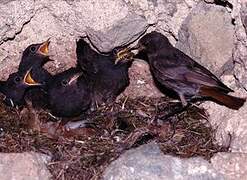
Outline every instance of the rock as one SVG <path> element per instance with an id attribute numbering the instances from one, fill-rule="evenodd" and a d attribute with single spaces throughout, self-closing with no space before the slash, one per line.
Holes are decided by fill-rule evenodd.
<path id="1" fill-rule="evenodd" d="M 243 7 L 239 8 L 240 18 L 239 17 L 235 19 L 236 25 L 235 27 L 236 35 L 235 50 L 233 55 L 235 63 L 234 70 L 234 72 L 235 76 L 239 83 L 240 87 L 245 88 L 243 89 L 247 90 L 247 70 L 246 72 L 247 64 L 247 43 L 246 38 L 247 40 L 246 31 L 247 33 L 246 28 L 247 23 L 246 20 L 247 12 L 246 10 L 247 6 L 247 2 L 242 2 L 242 6 Z"/>
<path id="2" fill-rule="evenodd" d="M 246 180 L 247 169 L 246 165 L 247 161 L 247 154 L 239 153 L 217 153 L 211 160 L 211 162 L 213 166 L 219 173 L 224 174 L 224 177 L 228 180 Z"/>
<path id="3" fill-rule="evenodd" d="M 192 7 L 199 1 L 197 0 L 182 0 L 176 1 L 168 0 L 164 1 L 160 0 L 140 0 L 122 0 L 118 1 L 110 0 L 96 1 L 98 0 L 80 1 L 69 1 L 41 0 L 43 1 L 26 0 L 21 2 L 14 0 L 0 3 L 2 12 L 0 15 L 1 22 L 4 28 L 0 33 L 0 38 L 2 43 L 0 46 L 0 70 L 1 72 L 0 79 L 5 79 L 16 70 L 20 60 L 22 52 L 29 44 L 42 42 L 51 36 L 51 41 L 50 48 L 51 58 L 56 61 L 50 62 L 45 66 L 50 72 L 54 73 L 59 72 L 75 65 L 76 61 L 75 46 L 75 42 L 78 37 L 88 35 L 93 43 L 100 51 L 105 52 L 110 51 L 113 47 L 126 44 L 136 39 L 140 34 L 144 32 L 149 24 L 156 24 L 156 27 L 150 27 L 147 31 L 157 30 L 166 34 L 173 43 L 177 37 L 180 26 Z M 141 95 L 152 94 L 156 94 L 157 90 L 152 90 L 153 85 L 147 85 L 151 92 Z M 150 77 L 141 76 L 149 81 Z M 15 8 L 11 8 L 16 6 L 16 12 L 13 12 Z M 138 83 L 142 83 L 140 80 Z"/>
<path id="4" fill-rule="evenodd" d="M 34 1 L 32 0 L 24 0 L 19 2 L 15 1 L 9 1 L 1 2 L 0 5 L 0 10 L 1 14 L 0 19 L 0 44 L 1 44 L 9 39 L 11 39 L 15 37 L 15 35 L 21 32 L 23 25 L 31 20 L 35 13 L 34 8 Z"/>
<path id="5" fill-rule="evenodd" d="M 108 30 L 104 31 L 106 32 L 95 31 L 92 29 L 88 29 L 87 34 L 89 36 L 90 40 L 94 46 L 96 46 L 99 51 L 102 52 L 110 52 L 113 48 L 118 47 L 120 47 L 136 40 L 142 34 L 147 30 L 148 26 L 146 19 L 142 17 L 135 14 L 131 14 L 121 20 L 115 25 Z"/>
<path id="6" fill-rule="evenodd" d="M 130 69 L 129 70 L 130 84 L 123 93 L 124 96 L 128 96 L 132 98 L 143 97 L 150 97 L 155 98 L 164 96 L 156 87 L 153 81 L 153 79 L 149 69 L 149 65 L 146 62 L 139 60 L 138 61 L 134 61 Z"/>
<path id="7" fill-rule="evenodd" d="M 225 7 L 221 4 L 216 5 L 214 0 L 117 0 L 90 0 L 86 1 L 80 0 L 66 0 L 62 1 L 50 0 L 21 0 L 2 0 L 0 4 L 0 79 L 5 78 L 17 68 L 22 52 L 29 44 L 42 42 L 51 36 L 50 51 L 55 62 L 47 64 L 46 68 L 53 73 L 63 70 L 75 65 L 76 60 L 75 47 L 75 42 L 77 38 L 88 35 L 95 46 L 102 52 L 106 52 L 117 46 L 123 45 L 133 41 L 147 29 L 148 32 L 156 30 L 166 35 L 171 43 L 208 68 L 223 80 L 223 82 L 236 91 L 235 95 L 246 97 L 247 83 L 247 9 L 247 0 L 227 0 L 234 8 Z M 246 172 L 245 164 L 246 155 L 239 153 L 218 153 L 212 160 L 213 169 L 209 163 L 200 158 L 182 159 L 163 155 L 156 144 L 150 144 L 127 152 L 109 166 L 103 175 L 105 179 L 121 177 L 126 179 L 134 173 L 138 179 L 176 179 L 223 179 L 221 172 L 228 179 L 244 179 Z M 208 112 L 210 121 L 217 130 L 216 138 L 219 143 L 224 144 L 228 143 L 229 138 L 228 133 L 232 134 L 231 151 L 247 153 L 247 122 L 247 103 L 238 111 L 234 111 L 214 103 L 203 103 Z M 1 179 L 17 178 L 30 174 L 35 176 L 22 179 L 48 179 L 49 175 L 39 155 L 32 153 L 22 154 L 1 154 L 0 163 Z M 155 87 L 147 64 L 142 61 L 136 61 L 130 69 L 130 85 L 123 94 L 133 98 L 142 96 L 151 97 L 161 97 L 162 93 Z M 5 167 L 8 161 L 14 162 Z M 27 166 L 22 170 L 23 163 Z M 226 2 L 226 0 L 220 0 L 217 2 Z"/>
<path id="8" fill-rule="evenodd" d="M 108 30 L 115 33 L 110 40 L 108 39 L 109 35 L 101 38 L 106 41 L 101 43 L 110 45 L 112 46 L 103 51 L 107 51 L 112 47 L 136 38 L 140 32 L 144 31 L 147 25 L 145 18 L 140 17 L 132 12 L 131 8 L 123 1 L 105 0 L 99 1 L 95 0 L 85 1 L 64 1 L 48 0 L 37 1 L 29 0 L 21 1 L 14 0 L 16 1 L 7 1 L 0 3 L 0 9 L 2 10 L 0 14 L 1 25 L 0 38 L 0 71 L 2 72 L 0 78 L 7 78 L 10 73 L 16 70 L 23 50 L 30 44 L 42 42 L 51 37 L 50 51 L 55 62 L 49 64 L 47 68 L 54 72 L 60 71 L 74 65 L 76 61 L 75 48 L 75 42 L 78 37 L 86 35 L 88 31 L 97 32 L 105 32 Z M 115 39 L 114 44 L 110 44 L 116 36 L 117 32 L 121 38 Z M 126 31 L 126 28 L 131 28 L 134 32 Z M 139 27 L 133 28 L 133 24 L 136 24 L 137 22 Z M 106 48 L 106 46 L 101 47 Z"/>
<path id="9" fill-rule="evenodd" d="M 180 25 L 189 12 L 190 7 L 194 5 L 199 0 L 180 0 L 175 2 L 171 0 L 163 1 L 160 0 L 156 1 L 144 0 L 140 1 L 132 0 L 118 1 L 110 0 L 96 1 L 98 0 L 80 1 L 66 1 L 44 0 L 40 1 L 28 0 L 20 1 L 15 0 L 11 1 L 2 1 L 0 4 L 0 25 L 1 29 L 0 34 L 0 63 L 1 77 L 6 79 L 9 74 L 16 70 L 23 50 L 31 43 L 38 43 L 43 41 L 50 37 L 52 42 L 50 47 L 52 56 L 55 62 L 49 64 L 47 68 L 54 72 L 60 71 L 75 65 L 75 40 L 79 37 L 88 34 L 100 51 L 105 52 L 109 51 L 115 46 L 123 45 L 134 40 L 147 28 L 147 24 L 151 24 L 158 23 L 156 29 L 165 32 L 171 37 L 176 36 Z"/>
<path id="10" fill-rule="evenodd" d="M 237 92 L 232 94 L 241 97 L 246 97 L 247 78 L 247 74 L 246 70 L 247 66 L 246 60 L 247 56 L 247 49 L 246 35 L 243 24 L 246 12 L 246 4 L 242 3 L 243 7 L 241 8 L 241 4 L 237 1 L 233 0 L 228 2 L 234 6 L 230 14 L 224 6 L 216 6 L 213 4 L 207 4 L 204 2 L 200 2 L 191 12 L 184 22 L 179 33 L 179 40 L 176 46 L 200 63 L 207 67 L 218 76 L 221 76 L 222 81 Z M 216 138 L 219 143 L 223 145 L 229 143 L 229 133 L 233 136 L 231 146 L 232 151 L 237 152 L 246 152 L 247 143 L 246 139 L 247 135 L 246 129 L 247 125 L 246 121 L 247 105 L 246 103 L 238 112 L 212 102 L 203 103 L 203 107 L 208 111 L 210 121 L 217 130 Z M 240 17 L 240 11 L 241 9 L 242 21 Z M 234 69 L 234 71 L 229 71 L 230 69 Z"/>
<path id="11" fill-rule="evenodd" d="M 168 0 L 164 1 L 160 0 L 159 2 L 158 0 L 158 5 L 155 11 L 157 15 L 158 19 L 157 29 L 173 37 L 172 44 L 175 44 L 175 40 L 177 40 L 178 36 L 179 30 L 183 22 L 189 14 L 191 10 L 192 7 L 196 6 L 197 3 L 201 1 L 197 0 L 176 0 L 178 1 Z"/>
<path id="12" fill-rule="evenodd" d="M 227 108 L 213 103 L 204 103 L 204 108 L 206 108 L 209 114 L 209 120 L 215 128 L 217 128 L 216 138 L 217 142 L 221 144 L 225 144 L 229 142 L 229 134 L 233 135 L 232 136 L 231 149 L 234 152 L 247 152 L 247 140 L 246 142 L 247 134 L 246 129 L 247 125 L 246 121 L 247 105 L 246 103 L 240 110 L 236 111 Z M 236 1 L 230 1 L 233 5 L 232 19 L 233 17 L 235 21 L 234 31 L 235 30 L 234 46 L 232 56 L 234 63 L 234 69 L 233 74 L 221 76 L 222 81 L 237 92 L 232 94 L 241 97 L 246 97 L 247 80 L 247 73 L 246 71 L 247 65 L 246 61 L 247 57 L 247 46 L 245 28 L 244 30 L 243 22 L 245 11 L 246 4 L 242 3 L 243 7 L 241 8 L 240 4 Z"/>
<path id="13" fill-rule="evenodd" d="M 5 154 L 7 153 L 1 153 L 0 156 L 0 168 L 1 180 L 47 180 L 51 178 L 51 176 L 48 170 L 45 165 L 49 159 L 47 156 L 31 152 L 29 153 L 11 153 Z"/>
<path id="14" fill-rule="evenodd" d="M 137 179 L 148 180 L 152 179 L 157 180 L 170 180 L 174 179 L 193 180 L 202 180 L 206 179 L 215 180 L 220 180 L 225 178 L 213 168 L 211 164 L 201 158 L 182 159 L 163 154 L 156 143 L 151 143 L 142 146 L 138 148 L 128 151 L 123 154 L 116 160 L 109 165 L 103 174 L 103 179 L 106 180 L 116 179 L 127 180 L 132 180 Z"/>
<path id="15" fill-rule="evenodd" d="M 210 3 L 214 3 L 215 0 L 204 0 L 205 2 Z"/>
<path id="16" fill-rule="evenodd" d="M 245 29 L 246 32 L 247 30 L 247 12 L 246 8 L 247 4 L 246 3 L 242 3 L 242 7 L 240 12 L 241 18 L 242 23 Z"/>
<path id="17" fill-rule="evenodd" d="M 231 110 L 223 106 L 219 105 L 215 103 L 208 103 L 204 104 L 204 108 L 206 108 L 210 116 L 209 119 L 212 125 L 217 128 L 216 137 L 216 139 L 219 144 L 226 145 L 229 143 L 229 133 L 232 137 L 232 140 L 230 146 L 232 152 L 240 152 L 247 153 L 247 120 L 246 122 L 247 116 L 247 103 L 241 108 L 238 110 Z M 241 97 L 242 96 L 246 96 L 246 92 L 239 92 L 235 94 Z"/>
<path id="18" fill-rule="evenodd" d="M 231 22 L 231 15 L 227 11 L 225 7 L 220 6 L 216 6 L 212 4 L 207 4 L 202 1 L 195 7 L 193 9 L 190 14 L 183 23 L 179 32 L 179 37 L 178 42 L 176 46 L 188 55 L 198 62 L 207 67 L 218 76 L 224 73 L 233 69 L 233 63 L 232 55 L 234 48 L 234 27 Z"/>
<path id="19" fill-rule="evenodd" d="M 131 5 L 136 13 L 144 15 L 147 20 L 149 24 L 155 24 L 155 28 L 150 28 L 149 32 L 153 30 L 156 30 L 161 32 L 165 34 L 171 41 L 171 43 L 175 44 L 175 40 L 178 36 L 178 32 L 182 23 L 189 13 L 191 8 L 194 7 L 199 0 L 175 0 L 177 1 L 171 0 L 124 0 L 127 2 Z"/>

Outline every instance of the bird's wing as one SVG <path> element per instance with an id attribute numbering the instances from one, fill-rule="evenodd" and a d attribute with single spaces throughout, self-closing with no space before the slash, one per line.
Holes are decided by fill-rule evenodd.
<path id="1" fill-rule="evenodd" d="M 80 41 L 77 41 L 76 53 L 77 57 L 77 61 L 78 63 L 85 72 L 92 73 L 96 73 L 98 72 L 98 68 L 94 62 L 94 60 L 98 58 L 97 54 L 90 46 L 87 42 L 82 39 L 78 40 Z"/>
<path id="2" fill-rule="evenodd" d="M 186 55 L 182 53 L 183 54 L 174 54 L 166 56 L 160 55 L 149 57 L 152 58 L 151 63 L 151 67 L 153 70 L 153 72 L 156 72 L 157 76 L 156 78 L 161 80 L 166 81 L 172 80 L 186 82 L 201 85 L 205 85 L 205 86 L 221 88 L 228 92 L 231 90 L 226 86 L 215 76 L 208 70 L 196 62 Z"/>
<path id="3" fill-rule="evenodd" d="M 80 58 L 78 63 L 82 69 L 86 72 L 90 73 L 91 74 L 93 73 L 94 74 L 98 73 L 99 69 L 98 70 L 97 64 L 94 63 L 94 60 L 97 59 L 90 56 L 85 56 L 81 58 Z"/>
<path id="4" fill-rule="evenodd" d="M 211 87 L 216 87 L 226 92 L 232 92 L 234 91 L 229 88 L 218 78 L 206 68 L 201 65 L 188 56 L 182 52 L 180 51 L 184 56 L 183 60 L 187 60 L 190 62 L 187 66 L 189 69 L 190 67 L 190 72 L 187 74 L 185 75 L 188 77 L 185 77 L 191 81 L 194 81 L 198 83 L 199 84 L 205 85 Z"/>

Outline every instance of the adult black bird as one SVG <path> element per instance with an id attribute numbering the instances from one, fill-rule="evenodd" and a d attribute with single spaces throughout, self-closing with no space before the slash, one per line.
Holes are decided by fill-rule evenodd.
<path id="1" fill-rule="evenodd" d="M 242 98 L 235 97 L 227 94 L 233 91 L 224 84 L 214 75 L 207 69 L 199 64 L 181 51 L 172 46 L 169 41 L 167 37 L 157 32 L 152 32 L 145 35 L 139 40 L 137 47 L 130 48 L 130 50 L 137 48 L 139 51 L 137 55 L 144 55 L 149 64 L 151 72 L 153 76 L 155 81 L 162 87 L 166 89 L 170 90 L 176 93 L 179 97 L 184 107 L 189 102 L 194 99 L 205 99 L 212 100 L 220 104 L 222 104 L 232 109 L 238 109 L 245 103 L 246 99 Z"/>
<path id="2" fill-rule="evenodd" d="M 47 90 L 49 103 L 48 107 L 51 111 L 52 115 L 59 117 L 75 117 L 80 115 L 84 112 L 90 108 L 91 100 L 91 94 L 90 89 L 88 83 L 83 74 L 80 68 L 76 67 L 75 69 L 74 67 L 52 76 L 51 80 L 49 81 Z"/>
<path id="3" fill-rule="evenodd" d="M 112 103 L 115 99 L 129 84 L 128 68 L 130 67 L 131 62 L 125 63 L 120 63 L 116 65 L 115 64 L 116 55 L 114 50 L 108 54 L 101 54 L 93 50 L 87 42 L 82 39 L 77 42 L 76 54 L 77 52 L 77 61 L 80 68 L 84 71 L 86 76 L 90 83 L 90 86 L 92 90 L 92 95 L 93 103 L 96 107 L 104 103 Z"/>
<path id="4" fill-rule="evenodd" d="M 45 90 L 46 86 L 46 82 L 48 82 L 51 77 L 50 73 L 42 67 L 44 64 L 51 60 L 49 59 L 48 52 L 49 40 L 44 42 L 39 44 L 33 44 L 29 46 L 24 50 L 21 61 L 18 68 L 17 72 L 11 74 L 7 80 L 8 81 L 0 81 L 0 90 L 6 97 L 4 101 L 7 105 L 14 106 L 20 106 L 25 104 L 25 97 L 32 101 L 33 105 L 37 107 L 46 105 Z M 31 78 L 28 74 L 32 74 L 32 80 Z M 39 81 L 41 83 L 35 83 Z"/>

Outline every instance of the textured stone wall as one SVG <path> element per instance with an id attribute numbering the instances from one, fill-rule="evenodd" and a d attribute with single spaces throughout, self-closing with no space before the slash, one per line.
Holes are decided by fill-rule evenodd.
<path id="1" fill-rule="evenodd" d="M 77 38 L 87 35 L 95 46 L 102 52 L 108 52 L 113 48 L 136 40 L 146 29 L 148 33 L 153 30 L 159 31 L 168 37 L 172 44 L 211 70 L 229 86 L 236 91 L 235 95 L 246 97 L 247 83 L 247 40 L 246 36 L 247 20 L 247 1 L 243 0 L 154 0 L 43 0 L 36 1 L 31 0 L 2 0 L 0 4 L 0 79 L 6 79 L 10 73 L 16 70 L 23 50 L 30 44 L 41 42 L 51 37 L 51 50 L 52 57 L 55 61 L 47 65 L 47 69 L 54 73 L 74 65 L 76 60 L 75 49 L 75 42 Z M 230 179 L 243 176 L 245 169 L 237 169 L 237 163 L 244 164 L 247 158 L 247 108 L 247 104 L 237 112 L 213 103 L 203 103 L 210 116 L 210 120 L 214 126 L 218 127 L 217 140 L 221 143 L 225 143 L 228 139 L 228 132 L 234 136 L 231 147 L 235 154 L 221 154 L 212 161 L 214 167 Z M 125 95 L 134 96 L 161 96 L 160 92 L 153 86 L 147 64 L 136 61 L 130 71 L 131 83 L 130 87 L 125 91 Z M 225 167 L 217 164 L 227 164 L 228 160 L 236 164 L 233 166 Z M 231 175 L 232 169 L 236 168 L 234 172 L 240 176 Z"/>

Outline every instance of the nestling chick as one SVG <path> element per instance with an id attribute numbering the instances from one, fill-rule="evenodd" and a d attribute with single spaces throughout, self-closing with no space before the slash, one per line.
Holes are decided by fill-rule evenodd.
<path id="1" fill-rule="evenodd" d="M 86 80 L 84 75 L 80 68 L 70 68 L 70 69 L 55 75 L 52 77 L 50 83 L 48 83 L 48 98 L 49 104 L 48 108 L 52 111 L 51 112 L 54 116 L 63 117 L 73 117 L 81 115 L 84 112 L 90 108 L 91 102 L 91 94 L 89 86 L 87 80 Z"/>
<path id="2" fill-rule="evenodd" d="M 8 81 L 0 81 L 0 91 L 6 96 L 5 101 L 7 105 L 16 106 L 14 105 L 20 106 L 25 104 L 24 96 L 28 96 L 28 97 L 32 102 L 35 106 L 43 106 L 47 102 L 40 102 L 44 100 L 46 84 L 51 76 L 50 73 L 43 68 L 43 65 L 49 61 L 50 61 L 48 54 L 48 50 L 49 40 L 39 44 L 33 44 L 29 46 L 24 50 L 21 61 L 18 68 L 18 72 L 11 74 L 7 80 Z M 26 74 L 32 74 L 32 79 L 29 83 L 30 77 Z"/>
<path id="3" fill-rule="evenodd" d="M 125 63 L 119 63 L 115 66 L 116 55 L 114 50 L 108 54 L 103 55 L 99 53 L 92 49 L 88 43 L 81 38 L 77 43 L 77 47 L 76 51 L 78 64 L 83 71 L 84 71 L 86 76 L 89 81 L 92 92 L 92 96 L 93 104 L 97 106 L 103 103 L 109 103 L 113 102 L 118 95 L 123 92 L 125 88 L 129 85 L 128 69 L 130 66 L 131 62 Z"/>

